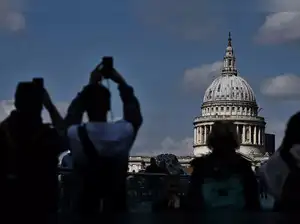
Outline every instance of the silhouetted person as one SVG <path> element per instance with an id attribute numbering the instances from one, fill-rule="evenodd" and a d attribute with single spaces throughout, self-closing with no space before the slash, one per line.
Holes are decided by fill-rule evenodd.
<path id="1" fill-rule="evenodd" d="M 266 184 L 269 192 L 275 199 L 274 211 L 288 212 L 291 211 L 300 211 L 300 195 L 299 191 L 300 187 L 300 170 L 299 166 L 300 160 L 300 137 L 299 133 L 300 121 L 300 111 L 290 118 L 290 120 L 288 121 L 285 133 L 281 146 L 261 168 L 260 173 Z"/>
<path id="2" fill-rule="evenodd" d="M 152 210 L 155 212 L 168 212 L 168 211 L 172 212 L 185 209 L 184 208 L 184 202 L 183 198 L 179 195 L 180 191 L 180 179 L 175 177 L 168 179 L 167 182 L 167 187 L 166 194 L 159 200 L 153 203 Z"/>
<path id="3" fill-rule="evenodd" d="M 139 172 L 141 171 L 144 172 L 146 168 L 146 164 L 145 161 L 142 161 L 141 164 L 141 170 Z"/>
<path id="4" fill-rule="evenodd" d="M 208 138 L 208 146 L 212 151 L 211 153 L 205 156 L 197 158 L 192 162 L 193 170 L 189 187 L 188 200 L 189 206 L 192 211 L 209 210 L 258 210 L 260 206 L 258 187 L 255 175 L 251 168 L 251 164 L 239 155 L 236 151 L 239 147 L 238 139 L 235 126 L 231 123 L 222 121 L 213 123 L 212 130 Z"/>
<path id="5" fill-rule="evenodd" d="M 257 165 L 255 168 L 255 173 L 259 186 L 260 197 L 264 199 L 267 199 L 268 198 L 267 189 L 263 178 L 261 178 L 261 176 L 259 174 L 259 168 Z"/>
<path id="6" fill-rule="evenodd" d="M 103 212 L 122 212 L 126 211 L 126 180 L 127 174 L 129 153 L 142 122 L 142 117 L 138 100 L 135 96 L 133 88 L 129 86 L 116 70 L 110 73 L 108 78 L 117 84 L 120 92 L 120 96 L 123 103 L 123 119 L 115 122 L 107 122 L 107 115 L 111 108 L 111 98 L 109 90 L 99 83 L 103 78 L 103 74 L 96 69 L 91 74 L 90 82 L 78 95 L 72 102 L 68 109 L 68 113 L 65 120 L 69 127 L 68 131 L 68 135 L 73 158 L 74 167 L 74 171 L 81 185 L 81 189 L 77 199 L 75 212 L 82 215 L 97 214 L 100 210 Z M 90 122 L 82 124 L 82 116 L 86 110 Z"/>
<path id="7" fill-rule="evenodd" d="M 58 195 L 58 188 L 57 169 L 59 153 L 63 151 L 60 139 L 56 130 L 47 124 L 43 124 L 41 113 L 44 105 L 49 112 L 51 117 L 55 117 L 54 113 L 58 113 L 47 92 L 30 81 L 18 84 L 15 96 L 15 109 L 11 113 L 0 125 L 0 157 L 1 175 L 0 182 L 2 196 L 0 202 L 2 205 L 2 212 L 6 209 L 8 213 L 13 211 L 16 218 L 18 213 L 26 214 L 27 216 L 32 218 L 56 213 L 57 209 Z"/>
<path id="8" fill-rule="evenodd" d="M 150 159 L 150 165 L 146 167 L 145 172 L 146 173 L 162 173 L 162 174 L 166 173 L 166 169 L 164 169 L 157 165 L 156 159 L 153 157 L 151 158 Z"/>
<path id="9" fill-rule="evenodd" d="M 148 175 L 150 176 L 146 176 L 146 181 L 151 192 L 152 197 L 153 201 L 159 200 L 160 195 L 163 181 L 162 183 L 163 178 L 159 175 Z M 153 157 L 151 158 L 150 159 L 150 165 L 146 167 L 145 172 L 145 173 L 154 174 L 167 174 L 167 170 L 159 166 L 158 165 L 155 158 Z"/>

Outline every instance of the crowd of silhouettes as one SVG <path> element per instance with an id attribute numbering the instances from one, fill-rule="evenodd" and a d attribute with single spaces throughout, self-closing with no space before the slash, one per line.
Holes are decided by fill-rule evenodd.
<path id="1" fill-rule="evenodd" d="M 72 213 L 84 218 L 102 213 L 121 213 L 128 212 L 127 189 L 128 160 L 130 151 L 143 121 L 139 102 L 133 89 L 114 68 L 104 76 L 102 70 L 96 69 L 91 73 L 89 82 L 71 102 L 65 118 L 60 115 L 45 88 L 33 82 L 22 82 L 17 85 L 14 102 L 15 108 L 11 113 L 0 125 L 0 151 L 1 197 L 0 202 L 6 214 L 17 213 L 46 219 L 59 211 L 60 197 L 63 196 L 62 204 Z M 151 158 L 149 167 L 143 162 L 145 176 L 149 174 L 149 188 L 153 195 L 157 197 L 152 207 L 154 212 L 178 210 L 185 211 L 227 210 L 242 211 L 262 211 L 260 197 L 266 198 L 268 194 L 275 198 L 274 211 L 290 211 L 300 210 L 300 174 L 299 170 L 300 154 L 300 140 L 297 129 L 300 125 L 300 114 L 296 113 L 290 120 L 281 146 L 263 166 L 254 172 L 250 162 L 239 153 L 239 137 L 234 124 L 228 121 L 215 122 L 208 137 L 208 146 L 212 153 L 192 160 L 191 164 L 193 169 L 186 196 L 180 193 L 180 176 L 168 178 L 166 184 L 161 184 L 154 174 L 170 175 L 166 164 L 162 161 L 159 166 L 155 158 Z M 114 81 L 118 86 L 123 107 L 123 119 L 115 122 L 108 122 L 107 117 L 111 107 L 110 90 L 101 84 L 104 78 Z M 63 173 L 59 181 L 57 173 L 59 155 L 67 150 L 71 150 L 62 160 L 61 167 L 71 169 L 72 173 Z M 51 124 L 42 123 L 42 108 L 47 110 L 51 118 Z M 89 122 L 83 123 L 82 118 L 86 111 Z"/>

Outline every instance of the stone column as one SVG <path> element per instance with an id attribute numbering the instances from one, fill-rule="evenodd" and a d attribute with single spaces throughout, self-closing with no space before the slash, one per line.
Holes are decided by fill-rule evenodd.
<path id="1" fill-rule="evenodd" d="M 254 142 L 253 142 L 256 146 L 257 142 L 257 130 L 255 125 L 254 127 L 254 133 L 253 138 L 254 136 Z"/>
<path id="2" fill-rule="evenodd" d="M 202 126 L 199 127 L 198 136 L 199 134 L 198 142 L 201 144 L 203 140 L 202 139 Z"/>
<path id="3" fill-rule="evenodd" d="M 239 126 L 240 125 L 236 124 L 236 131 L 239 136 Z"/>
<path id="4" fill-rule="evenodd" d="M 265 145 L 265 139 L 264 132 L 265 134 L 264 129 L 263 127 L 261 132 L 262 136 L 261 137 L 262 141 L 262 145 Z"/>
<path id="5" fill-rule="evenodd" d="M 197 133 L 198 127 L 195 127 L 194 130 L 194 145 L 197 144 L 197 137 L 198 131 Z"/>
<path id="6" fill-rule="evenodd" d="M 199 144 L 201 140 L 201 126 L 198 126 L 197 129 L 197 144 Z"/>
<path id="7" fill-rule="evenodd" d="M 203 144 L 206 144 L 207 134 L 207 130 L 206 125 L 202 126 L 204 127 L 204 139 Z"/>
<path id="8" fill-rule="evenodd" d="M 205 140 L 205 135 L 204 134 L 205 130 L 205 126 L 202 126 L 201 129 L 201 144 L 204 144 Z"/>
<path id="9" fill-rule="evenodd" d="M 252 127 L 250 124 L 248 128 L 249 128 L 249 143 L 252 144 Z"/>
<path id="10" fill-rule="evenodd" d="M 261 127 L 258 127 L 258 145 L 261 145 Z"/>
<path id="11" fill-rule="evenodd" d="M 242 135 L 242 143 L 245 143 L 246 136 L 245 135 L 245 125 L 242 125 L 243 130 Z"/>

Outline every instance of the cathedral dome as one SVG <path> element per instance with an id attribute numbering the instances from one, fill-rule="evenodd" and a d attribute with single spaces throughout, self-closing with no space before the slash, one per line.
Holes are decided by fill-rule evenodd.
<path id="1" fill-rule="evenodd" d="M 220 101 L 245 101 L 256 102 L 254 92 L 251 87 L 242 77 L 233 75 L 222 75 L 215 79 L 207 89 L 204 94 L 203 103 L 207 102 Z"/>
<path id="2" fill-rule="evenodd" d="M 232 101 L 245 102 L 249 102 L 253 104 L 256 104 L 255 96 L 254 92 L 251 87 L 243 78 L 239 76 L 236 66 L 236 60 L 233 49 L 232 44 L 232 40 L 229 32 L 228 44 L 227 46 L 222 69 L 220 72 L 221 73 L 219 77 L 215 79 L 207 89 L 204 95 L 203 102 L 204 104 L 207 103 L 219 101 Z"/>

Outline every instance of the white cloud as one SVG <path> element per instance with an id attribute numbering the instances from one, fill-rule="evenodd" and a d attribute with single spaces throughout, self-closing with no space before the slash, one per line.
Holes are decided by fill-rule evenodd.
<path id="1" fill-rule="evenodd" d="M 222 61 L 218 61 L 211 64 L 205 64 L 199 67 L 188 69 L 184 72 L 184 77 L 183 79 L 185 88 L 189 90 L 200 90 L 207 87 L 220 73 L 223 63 Z"/>
<path id="2" fill-rule="evenodd" d="M 178 1 L 174 2 L 173 0 L 142 0 L 144 1 L 136 0 L 132 0 L 134 12 L 138 16 L 140 21 L 145 24 L 156 28 L 160 30 L 169 32 L 184 39 L 195 40 L 203 39 L 218 30 L 219 26 L 222 21 L 220 18 L 221 13 L 221 9 L 217 9 L 220 4 L 216 4 L 217 1 L 205 0 L 192 0 Z"/>
<path id="3" fill-rule="evenodd" d="M 271 78 L 270 78 L 264 81 L 261 86 L 261 93 L 267 96 L 276 98 L 289 99 L 300 99 L 300 84 L 299 86 L 300 80 L 300 76 L 299 76 L 292 74 L 284 74 Z"/>
<path id="4" fill-rule="evenodd" d="M 281 43 L 291 41 L 300 40 L 300 1 L 296 0 L 283 0 L 285 1 L 277 0 L 264 0 L 263 3 L 266 10 L 273 13 L 266 16 L 265 20 L 263 24 L 260 28 L 256 37 L 257 41 L 261 43 Z"/>
<path id="5" fill-rule="evenodd" d="M 296 11 L 300 11 L 300 1 L 298 0 L 284 0 L 286 1 L 278 0 L 263 0 L 259 2 L 265 10 L 269 12 L 281 12 Z"/>
<path id="6" fill-rule="evenodd" d="M 23 13 L 23 6 L 24 0 L 0 0 L 0 27 L 14 32 L 19 31 L 25 29 L 26 25 L 26 22 L 25 17 Z"/>
<path id="7" fill-rule="evenodd" d="M 182 155 L 186 156 L 189 155 L 193 155 L 193 138 L 190 138 L 188 137 L 178 141 L 175 140 L 170 137 L 166 137 L 161 143 L 161 149 L 158 150 L 158 153 L 171 153 L 179 156 Z"/>

